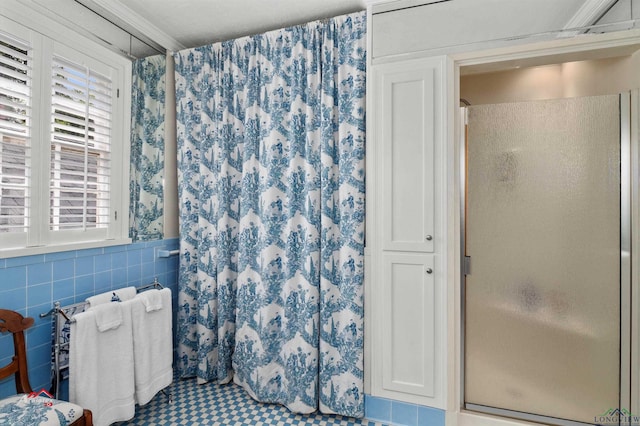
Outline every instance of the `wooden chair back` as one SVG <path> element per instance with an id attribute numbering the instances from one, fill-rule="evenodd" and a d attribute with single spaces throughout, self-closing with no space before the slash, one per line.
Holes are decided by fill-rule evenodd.
<path id="1" fill-rule="evenodd" d="M 4 334 L 8 332 L 13 334 L 14 350 L 14 355 L 10 363 L 0 368 L 0 380 L 13 375 L 15 376 L 15 380 L 17 393 L 31 393 L 32 389 L 28 378 L 28 374 L 26 352 L 26 347 L 24 335 L 24 331 L 29 328 L 34 324 L 34 319 L 29 317 L 25 317 L 14 311 L 4 309 L 0 309 L 0 332 Z M 72 423 L 70 426 L 93 426 L 91 410 L 83 409 L 83 416 Z"/>
<path id="2" fill-rule="evenodd" d="M 29 328 L 34 324 L 34 319 L 29 317 L 24 317 L 15 311 L 0 309 L 0 332 L 4 334 L 8 332 L 13 334 L 14 354 L 10 363 L 0 368 L 0 380 L 13 375 L 15 376 L 16 389 L 18 393 L 30 393 L 32 390 L 28 377 L 27 367 L 26 348 L 24 335 L 24 331 Z"/>

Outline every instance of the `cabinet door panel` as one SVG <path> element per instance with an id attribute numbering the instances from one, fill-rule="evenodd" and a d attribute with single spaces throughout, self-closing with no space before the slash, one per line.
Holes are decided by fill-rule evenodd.
<path id="1" fill-rule="evenodd" d="M 383 160 L 383 250 L 432 252 L 433 248 L 434 209 L 433 205 L 434 189 L 433 157 L 434 153 L 434 70 L 429 68 L 411 71 L 387 73 L 382 76 L 383 94 L 382 130 Z"/>
<path id="2" fill-rule="evenodd" d="M 384 256 L 384 295 L 386 302 L 383 321 L 383 389 L 430 397 L 434 397 L 435 367 L 435 297 L 433 255 L 405 254 L 389 254 Z"/>
<path id="3" fill-rule="evenodd" d="M 446 311 L 446 245 L 445 148 L 443 144 L 446 129 L 445 125 L 448 61 L 445 57 L 415 59 L 376 65 L 371 68 L 372 85 L 368 104 L 373 113 L 369 119 L 367 175 L 367 224 L 369 232 L 367 246 L 371 251 L 371 274 L 368 278 L 367 300 L 371 348 L 368 366 L 371 382 L 371 395 L 444 409 L 446 405 L 447 352 L 446 341 L 447 324 Z"/>

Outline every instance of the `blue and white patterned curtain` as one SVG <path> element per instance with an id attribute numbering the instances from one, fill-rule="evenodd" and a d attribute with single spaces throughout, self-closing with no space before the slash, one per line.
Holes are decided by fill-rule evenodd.
<path id="1" fill-rule="evenodd" d="M 183 377 L 197 376 L 200 382 L 215 380 L 224 383 L 233 379 L 259 401 L 283 404 L 293 411 L 303 413 L 317 411 L 361 417 L 364 413 L 363 374 L 363 301 L 365 98 L 365 12 L 179 52 L 175 54 L 180 218 L 179 369 Z"/>
<path id="2" fill-rule="evenodd" d="M 163 218 L 164 196 L 163 190 L 164 168 L 165 120 L 165 102 L 166 58 L 163 54 L 136 60 L 132 65 L 132 112 L 131 141 L 130 198 L 130 237 L 136 242 L 163 239 Z"/>

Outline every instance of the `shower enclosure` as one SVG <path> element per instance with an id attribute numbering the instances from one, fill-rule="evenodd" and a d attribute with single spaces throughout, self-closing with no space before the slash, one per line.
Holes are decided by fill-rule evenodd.
<path id="1" fill-rule="evenodd" d="M 552 424 L 599 423 L 602 416 L 624 414 L 629 406 L 629 311 L 630 285 L 629 240 L 629 94 L 472 106 L 465 108 L 466 124 L 463 211 L 464 280 L 463 285 L 464 403 L 466 409 Z"/>

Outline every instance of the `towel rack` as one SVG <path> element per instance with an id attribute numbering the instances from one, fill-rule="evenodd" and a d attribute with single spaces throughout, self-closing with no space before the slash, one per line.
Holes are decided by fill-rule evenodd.
<path id="1" fill-rule="evenodd" d="M 87 302 L 81 302 L 77 304 L 67 306 L 63 308 L 59 306 L 61 305 L 56 301 L 53 308 L 47 312 L 40 314 L 40 318 L 44 318 L 55 313 L 57 313 L 63 316 L 68 323 L 74 323 L 75 319 L 70 317 L 65 313 L 64 309 L 67 308 L 87 304 Z M 145 290 L 152 289 L 150 288 L 162 289 L 164 288 L 158 281 L 157 277 L 155 277 L 153 282 L 149 284 L 137 287 L 136 288 L 136 292 L 139 293 Z M 115 290 L 112 295 L 116 296 Z M 78 311 L 73 313 L 79 313 Z M 81 311 L 80 312 L 84 311 L 84 309 Z"/>
<path id="2" fill-rule="evenodd" d="M 68 370 L 70 324 L 75 320 L 71 317 L 77 313 L 85 312 L 88 305 L 85 301 L 65 306 L 61 306 L 59 301 L 56 301 L 53 308 L 47 312 L 40 314 L 40 318 L 44 318 L 48 316 L 53 316 L 52 331 L 52 358 L 51 377 L 52 385 L 49 392 L 56 398 L 60 398 L 60 383 L 63 378 L 63 373 Z"/>
<path id="3" fill-rule="evenodd" d="M 167 258 L 171 256 L 174 256 L 179 254 L 179 250 L 175 249 L 177 250 L 158 250 L 158 257 L 161 258 Z"/>
<path id="4" fill-rule="evenodd" d="M 144 285 L 137 287 L 136 288 L 137 293 L 139 293 L 145 290 L 152 288 L 158 289 L 162 289 L 164 288 L 160 283 L 157 278 L 158 277 L 154 277 L 154 281 L 152 283 Z"/>
<path id="5" fill-rule="evenodd" d="M 59 301 L 56 301 L 51 309 L 44 313 L 38 314 L 41 319 L 49 316 L 53 316 L 52 332 L 52 360 L 51 375 L 52 385 L 50 391 L 56 399 L 60 397 L 60 383 L 64 378 L 63 373 L 68 370 L 69 339 L 70 331 L 70 324 L 75 322 L 73 315 L 83 312 L 87 309 L 88 305 L 86 301 L 64 306 L 61 306 Z M 156 277 L 153 282 L 136 288 L 137 293 L 153 288 L 162 289 L 163 287 Z"/>

